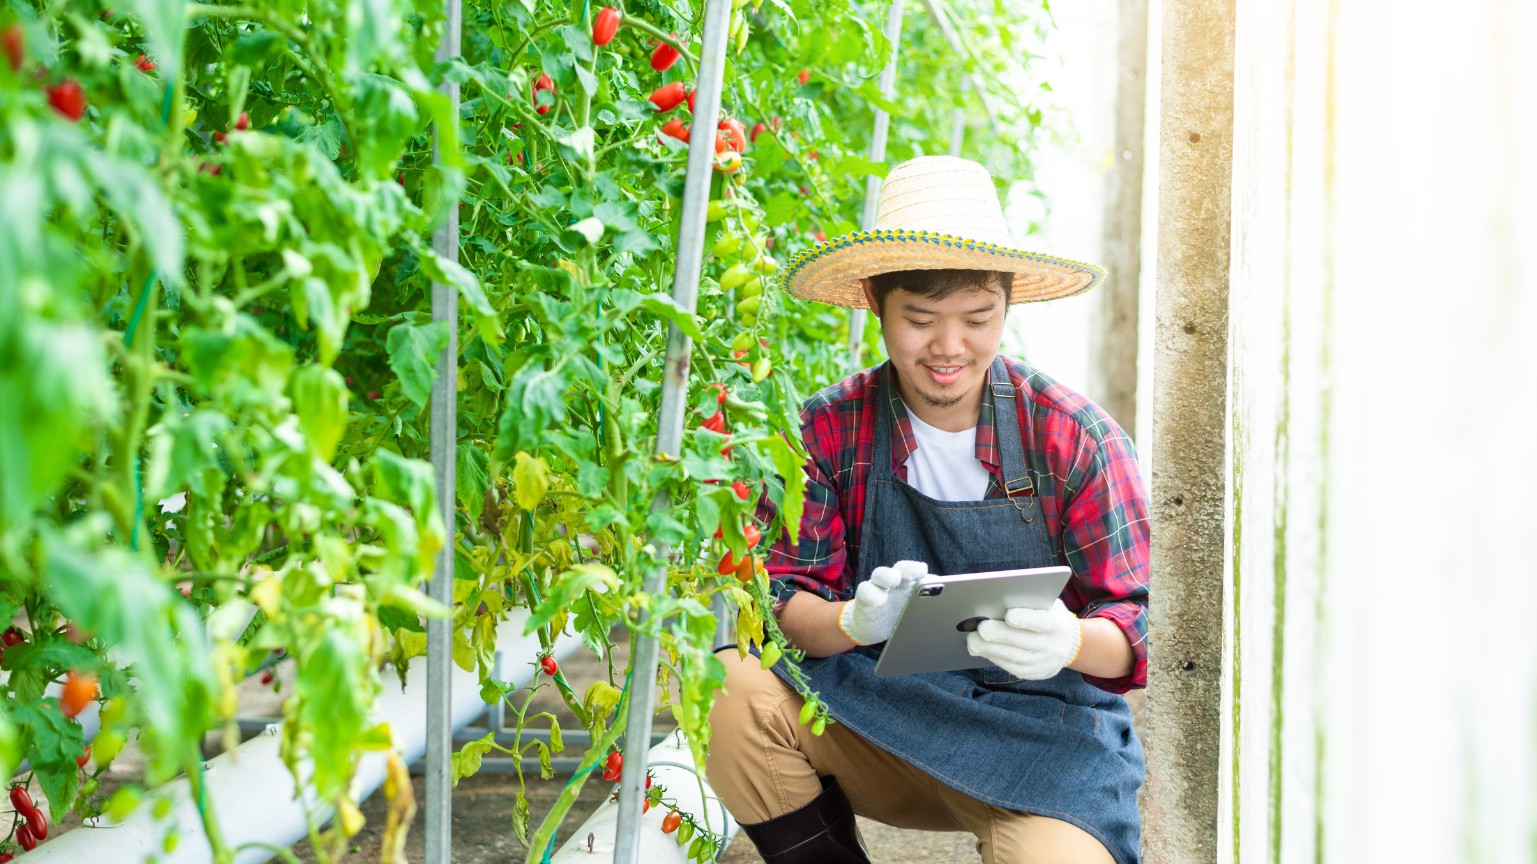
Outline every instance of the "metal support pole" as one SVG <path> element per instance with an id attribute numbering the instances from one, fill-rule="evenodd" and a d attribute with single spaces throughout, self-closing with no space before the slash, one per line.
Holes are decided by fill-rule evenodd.
<path id="1" fill-rule="evenodd" d="M 903 13 L 902 0 L 893 0 L 885 23 L 884 34 L 891 47 L 891 57 L 882 72 L 879 84 L 881 93 L 889 100 L 894 95 Z M 863 366 L 862 353 L 863 333 L 867 309 L 855 309 L 851 314 L 849 344 L 852 371 Z M 868 159 L 872 162 L 884 162 L 889 123 L 889 113 L 877 108 Z M 881 183 L 880 178 L 868 177 L 861 226 L 862 230 L 872 230 L 875 224 Z"/>
<path id="2" fill-rule="evenodd" d="M 621 776 L 615 864 L 635 864 L 638 858 L 643 798 L 648 756 L 645 744 L 650 739 L 655 703 L 655 684 L 659 650 L 658 640 L 645 631 L 649 616 L 644 611 L 635 635 L 626 724 L 627 751 Z M 695 310 L 703 257 L 707 207 L 714 162 L 713 135 L 695 135 L 690 143 L 682 207 L 672 296 L 678 308 L 691 315 Z M 673 323 L 669 328 L 656 454 L 677 457 L 681 448 L 692 340 Z M 695 118 L 706 118 L 710 125 L 718 117 L 731 11 L 730 0 L 707 0 L 696 90 Z M 656 596 L 666 590 L 667 569 L 665 563 L 645 575 L 643 591 Z M 667 544 L 658 544 L 657 557 L 665 562 L 671 551 Z M 652 506 L 659 508 L 671 506 L 661 495 Z"/>
<path id="3" fill-rule="evenodd" d="M 454 581 L 456 402 L 458 314 L 455 288 L 435 282 L 432 286 L 433 321 L 448 323 L 448 341 L 438 361 L 430 404 L 430 447 L 440 511 L 447 540 L 436 556 L 435 570 L 426 593 L 445 606 L 452 606 Z M 429 864 L 449 864 L 451 849 L 451 765 L 453 728 L 451 714 L 452 639 L 451 620 L 428 620 L 427 668 L 428 672 L 427 720 L 425 861 Z M 444 38 L 436 56 L 440 63 L 459 55 L 461 36 L 461 0 L 446 0 Z M 442 258 L 458 262 L 458 206 L 449 206 L 446 219 L 433 238 L 434 251 Z M 446 79 L 441 88 L 452 105 L 446 116 L 458 119 L 460 98 L 458 84 Z M 434 162 L 441 162 L 441 129 L 434 134 Z"/>

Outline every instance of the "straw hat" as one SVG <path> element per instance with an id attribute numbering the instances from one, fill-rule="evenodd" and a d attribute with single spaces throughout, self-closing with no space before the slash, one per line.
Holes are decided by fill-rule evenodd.
<path id="1" fill-rule="evenodd" d="M 1036 302 L 1078 294 L 1094 286 L 1106 275 L 1102 267 L 1017 249 L 1008 233 L 992 179 L 986 168 L 976 162 L 948 156 L 924 156 L 893 167 L 882 185 L 874 230 L 854 232 L 820 244 L 797 255 L 784 270 L 782 286 L 794 296 L 852 308 L 867 308 L 860 279 L 881 273 L 925 269 L 975 269 L 1015 273 L 1011 302 Z"/>

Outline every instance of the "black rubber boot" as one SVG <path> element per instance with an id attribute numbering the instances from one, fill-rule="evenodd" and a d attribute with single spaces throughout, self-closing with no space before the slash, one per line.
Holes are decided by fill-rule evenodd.
<path id="1" fill-rule="evenodd" d="M 741 826 L 745 834 L 752 840 L 766 864 L 870 864 L 858 835 L 851 805 L 834 778 L 822 777 L 823 793 L 799 809 L 761 823 Z"/>

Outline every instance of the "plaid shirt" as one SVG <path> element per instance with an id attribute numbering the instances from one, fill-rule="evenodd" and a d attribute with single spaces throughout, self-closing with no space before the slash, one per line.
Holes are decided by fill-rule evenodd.
<path id="1" fill-rule="evenodd" d="M 1074 574 L 1062 596 L 1065 605 L 1081 617 L 1106 617 L 1125 632 L 1134 653 L 1133 674 L 1116 679 L 1084 678 L 1100 688 L 1117 693 L 1146 685 L 1149 524 L 1140 470 L 1132 441 L 1098 406 L 1024 364 L 1005 358 L 1011 379 L 1021 398 L 1016 399 L 1027 461 L 1055 547 Z M 796 545 L 783 533 L 768 554 L 767 564 L 779 610 L 796 591 L 808 591 L 831 601 L 849 600 L 853 595 L 875 421 L 879 366 L 862 371 L 812 396 L 802 409 L 802 439 L 809 452 L 807 500 Z M 984 398 L 976 432 L 976 455 L 991 475 L 986 498 L 1003 498 L 999 450 L 992 401 Z M 905 482 L 907 458 L 918 446 L 904 409 L 893 428 L 892 469 Z M 770 525 L 776 510 L 765 494 L 760 500 L 758 517 Z"/>

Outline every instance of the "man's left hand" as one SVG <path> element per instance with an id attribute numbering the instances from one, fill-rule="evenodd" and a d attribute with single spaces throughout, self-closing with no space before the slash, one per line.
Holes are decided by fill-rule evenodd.
<path id="1" fill-rule="evenodd" d="M 1058 599 L 1049 610 L 1021 608 L 1008 609 L 1004 621 L 984 620 L 967 638 L 968 652 L 972 655 L 992 662 L 1018 678 L 1030 680 L 1042 680 L 1054 677 L 1077 658 L 1083 639 L 1081 621 Z"/>

